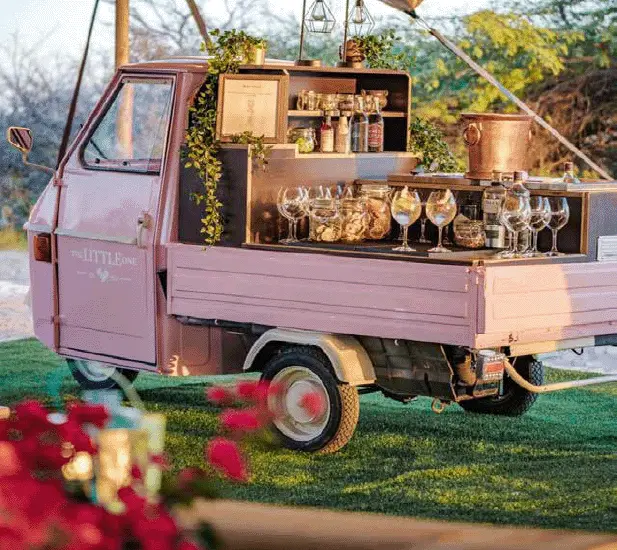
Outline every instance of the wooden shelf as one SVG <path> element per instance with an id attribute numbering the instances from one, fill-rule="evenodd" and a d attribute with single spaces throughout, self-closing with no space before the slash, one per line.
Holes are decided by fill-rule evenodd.
<path id="1" fill-rule="evenodd" d="M 291 118 L 320 118 L 324 117 L 324 111 L 293 110 L 288 111 L 288 116 Z M 408 114 L 404 112 L 392 111 L 382 111 L 381 113 L 384 118 L 406 118 Z M 339 111 L 334 111 L 334 117 L 339 116 Z"/>

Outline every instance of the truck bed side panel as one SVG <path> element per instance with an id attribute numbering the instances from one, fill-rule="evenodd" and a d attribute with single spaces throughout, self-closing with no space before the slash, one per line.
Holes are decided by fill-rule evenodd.
<path id="1" fill-rule="evenodd" d="M 577 263 L 573 264 L 517 266 L 487 266 L 486 271 L 484 289 L 479 298 L 483 305 L 480 309 L 477 344 L 481 347 L 517 342 L 521 343 L 549 341 L 590 336 L 612 334 L 617 332 L 617 263 Z"/>
<path id="2" fill-rule="evenodd" d="M 477 303 L 476 276 L 466 266 L 443 265 L 343 257 L 317 254 L 291 253 L 215 247 L 207 248 L 183 244 L 168 246 L 169 274 L 168 313 L 173 315 L 232 321 L 327 332 L 375 336 L 467 345 L 472 343 L 475 335 Z"/>

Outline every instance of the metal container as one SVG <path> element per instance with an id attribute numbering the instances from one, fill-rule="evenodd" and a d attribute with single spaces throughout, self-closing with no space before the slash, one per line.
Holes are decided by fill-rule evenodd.
<path id="1" fill-rule="evenodd" d="M 469 113 L 461 115 L 465 125 L 463 137 L 468 147 L 469 153 L 469 168 L 465 178 L 476 180 L 491 180 L 494 171 L 510 174 L 519 170 L 528 170 L 528 154 L 531 138 L 531 117 L 526 115 L 483 113 Z"/>

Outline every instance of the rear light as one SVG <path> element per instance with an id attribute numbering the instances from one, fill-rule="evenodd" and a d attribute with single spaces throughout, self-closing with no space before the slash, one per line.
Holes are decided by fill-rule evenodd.
<path id="1" fill-rule="evenodd" d="M 33 254 L 36 261 L 51 263 L 52 258 L 51 249 L 51 235 L 48 233 L 40 233 L 34 235 L 33 240 Z"/>
<path id="2" fill-rule="evenodd" d="M 476 368 L 476 370 L 478 377 L 482 382 L 500 382 L 503 378 L 504 374 L 506 357 L 504 354 L 489 350 L 483 350 L 478 353 Z"/>

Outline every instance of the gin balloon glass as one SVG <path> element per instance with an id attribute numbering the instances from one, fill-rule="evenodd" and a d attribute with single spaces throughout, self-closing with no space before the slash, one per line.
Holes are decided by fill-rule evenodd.
<path id="1" fill-rule="evenodd" d="M 415 250 L 408 245 L 408 232 L 409 226 L 416 222 L 421 215 L 422 207 L 421 201 L 417 192 L 413 191 L 409 191 L 405 186 L 402 190 L 398 190 L 394 195 L 391 204 L 391 214 L 395 220 L 403 229 L 403 244 L 393 249 L 393 251 L 402 252 L 414 252 Z"/>
<path id="2" fill-rule="evenodd" d="M 516 193 L 509 190 L 506 195 L 500 211 L 500 218 L 505 227 L 513 233 L 512 246 L 512 251 L 507 254 L 500 257 L 506 257 L 517 258 L 522 256 L 517 251 L 519 233 L 529 227 L 531 212 L 529 197 L 525 195 Z"/>
<path id="3" fill-rule="evenodd" d="M 444 190 L 433 191 L 430 195 L 427 201 L 426 208 L 427 217 L 432 223 L 438 227 L 438 241 L 437 246 L 429 250 L 429 252 L 436 253 L 443 253 L 450 252 L 447 248 L 443 247 L 443 228 L 455 219 L 457 210 L 457 206 L 455 198 L 452 192 L 448 189 Z"/>
<path id="4" fill-rule="evenodd" d="M 283 244 L 292 244 L 300 242 L 297 237 L 297 225 L 300 220 L 307 216 L 307 211 L 308 193 L 306 189 L 301 187 L 280 188 L 277 197 L 277 207 L 280 214 L 288 220 L 289 226 L 288 237 L 279 242 Z"/>

